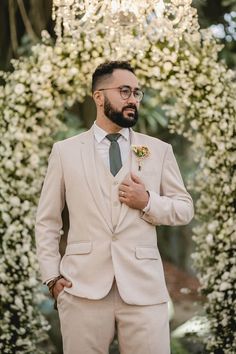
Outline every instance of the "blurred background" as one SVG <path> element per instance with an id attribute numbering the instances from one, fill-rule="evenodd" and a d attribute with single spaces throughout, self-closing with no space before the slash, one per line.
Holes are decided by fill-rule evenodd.
<path id="1" fill-rule="evenodd" d="M 199 285 L 191 261 L 191 254 L 194 250 L 194 244 L 191 239 L 191 231 L 194 226 L 194 220 L 190 225 L 182 227 L 158 227 L 158 244 L 163 258 L 168 288 L 173 302 L 171 326 L 173 330 L 184 323 L 195 315 L 203 313 L 202 306 L 203 299 L 198 294 L 197 289 Z M 12 71 L 11 59 L 30 55 L 32 45 L 41 41 L 41 31 L 46 29 L 55 40 L 54 26 L 51 16 L 52 0 L 0 0 L 0 70 Z M 175 134 L 170 134 L 168 128 L 168 120 L 161 108 L 156 105 L 155 92 L 150 88 L 145 91 L 145 98 L 140 111 L 141 120 L 137 129 L 143 132 L 159 138 L 172 144 L 186 185 L 191 179 L 196 172 L 199 167 L 194 164 L 194 157 L 189 143 L 182 137 Z M 225 61 L 230 68 L 235 69 L 236 65 L 236 0 L 194 0 L 193 5 L 198 10 L 200 28 L 210 28 L 215 36 L 225 46 L 220 55 L 221 59 Z M 95 119 L 95 107 L 91 102 L 91 98 L 87 97 L 83 103 L 77 102 L 69 111 L 65 111 L 64 119 L 68 127 L 67 131 L 56 135 L 55 139 L 59 140 L 75 134 L 89 128 Z M 50 333 L 51 343 L 46 344 L 56 353 L 62 353 L 57 313 L 53 308 L 52 301 L 48 299 L 42 306 L 42 310 L 50 321 L 52 327 Z M 189 350 L 188 343 L 183 343 L 173 340 L 172 347 L 172 352 L 176 354 L 195 353 L 203 353 L 201 345 L 197 344 Z M 115 340 L 110 353 L 117 353 L 117 344 Z M 47 293 L 46 288 L 41 289 Z M 198 197 L 193 195 L 194 200 Z"/>

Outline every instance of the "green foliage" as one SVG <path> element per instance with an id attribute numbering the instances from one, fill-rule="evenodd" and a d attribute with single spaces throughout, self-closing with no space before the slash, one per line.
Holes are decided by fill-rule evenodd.
<path id="1" fill-rule="evenodd" d="M 222 5 L 226 7 L 230 7 L 230 11 L 235 11 L 236 9 L 236 4 L 235 0 L 222 0 Z"/>
<path id="2" fill-rule="evenodd" d="M 140 117 L 137 126 L 137 128 L 140 132 L 158 136 L 162 128 L 167 129 L 168 125 L 168 118 L 165 113 L 161 107 L 160 102 L 160 96 L 159 92 L 149 88 L 145 89 L 145 93 L 140 110 Z"/>
<path id="3" fill-rule="evenodd" d="M 192 354 L 188 351 L 187 351 L 179 339 L 173 338 L 171 340 L 171 354 Z"/>
<path id="4" fill-rule="evenodd" d="M 62 129 L 58 132 L 56 132 L 55 136 L 55 140 L 57 141 L 65 139 L 80 133 L 84 131 L 85 130 L 84 123 L 76 114 L 71 111 L 67 110 L 66 109 L 63 115 L 62 120 L 64 124 L 64 129 Z"/>

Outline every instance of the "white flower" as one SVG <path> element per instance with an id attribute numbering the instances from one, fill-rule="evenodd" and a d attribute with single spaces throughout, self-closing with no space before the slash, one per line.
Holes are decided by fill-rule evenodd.
<path id="1" fill-rule="evenodd" d="M 191 127 L 196 130 L 199 128 L 199 122 L 198 124 L 197 120 L 192 120 L 190 123 Z"/>
<path id="2" fill-rule="evenodd" d="M 30 163 L 33 167 L 37 167 L 39 163 L 39 159 L 38 155 L 34 154 L 32 154 L 30 158 Z"/>
<path id="3" fill-rule="evenodd" d="M 11 170 L 14 169 L 14 165 L 12 161 L 11 160 L 7 160 L 5 164 L 5 166 L 6 168 Z"/>
<path id="4" fill-rule="evenodd" d="M 22 132 L 18 131 L 16 131 L 15 134 L 16 139 L 21 141 L 24 140 L 24 134 Z"/>
<path id="5" fill-rule="evenodd" d="M 18 231 L 17 226 L 15 224 L 11 224 L 8 228 L 8 234 L 11 235 L 12 235 Z"/>
<path id="6" fill-rule="evenodd" d="M 214 243 L 214 239 L 212 234 L 208 234 L 206 238 L 207 243 L 211 245 L 215 244 Z"/>
<path id="7" fill-rule="evenodd" d="M 24 255 L 22 256 L 21 257 L 21 262 L 24 267 L 27 267 L 29 263 L 28 257 Z"/>
<path id="8" fill-rule="evenodd" d="M 11 222 L 11 218 L 9 214 L 7 213 L 2 213 L 2 219 L 7 225 Z"/>
<path id="9" fill-rule="evenodd" d="M 19 112 L 21 114 L 19 115 L 24 115 L 26 111 L 27 108 L 23 105 L 15 105 L 15 110 Z"/>
<path id="10" fill-rule="evenodd" d="M 222 142 L 221 142 L 217 144 L 219 150 L 224 151 L 225 149 L 225 144 Z"/>
<path id="11" fill-rule="evenodd" d="M 2 284 L 0 284 L 0 291 L 2 298 L 8 298 L 9 296 L 7 287 Z M 2 277 L 1 280 L 2 281 L 3 281 Z"/>
<path id="12" fill-rule="evenodd" d="M 222 280 L 226 280 L 230 277 L 230 273 L 229 272 L 225 272 L 222 276 Z"/>
<path id="13" fill-rule="evenodd" d="M 18 308 L 22 308 L 22 310 L 24 306 L 22 300 L 19 296 L 16 296 L 15 299 L 15 303 Z"/>
<path id="14" fill-rule="evenodd" d="M 165 62 L 163 66 L 164 71 L 167 72 L 171 71 L 171 70 L 173 66 L 171 62 Z"/>
<path id="15" fill-rule="evenodd" d="M 50 98 L 46 99 L 42 99 L 39 103 L 38 101 L 38 106 L 42 109 L 48 109 L 52 108 L 54 104 L 53 105 L 53 100 Z"/>
<path id="16" fill-rule="evenodd" d="M 16 207 L 20 206 L 20 200 L 17 196 L 13 196 L 9 198 L 9 202 L 12 206 L 16 206 Z"/>
<path id="17" fill-rule="evenodd" d="M 231 288 L 231 284 L 226 282 L 222 282 L 220 285 L 220 291 L 225 291 Z"/>
<path id="18" fill-rule="evenodd" d="M 225 194 L 230 194 L 231 193 L 231 189 L 229 185 L 227 183 L 225 186 L 224 184 L 223 190 Z"/>
<path id="19" fill-rule="evenodd" d="M 55 53 L 55 54 L 60 55 L 62 54 L 62 48 L 60 46 L 56 45 L 54 49 Z"/>
<path id="20" fill-rule="evenodd" d="M 57 78 L 57 82 L 56 80 L 58 86 L 61 87 L 62 87 L 67 84 L 67 78 L 62 76 L 61 76 Z"/>
<path id="21" fill-rule="evenodd" d="M 33 83 L 35 82 L 31 83 L 30 88 L 32 92 L 37 92 L 39 90 L 39 86 L 35 83 Z"/>
<path id="22" fill-rule="evenodd" d="M 212 169 L 216 168 L 216 160 L 214 156 L 211 156 L 208 161 L 208 163 L 209 167 L 214 168 Z"/>
<path id="23" fill-rule="evenodd" d="M 37 285 L 37 280 L 34 278 L 30 278 L 28 283 L 30 287 L 33 287 Z"/>
<path id="24" fill-rule="evenodd" d="M 29 201 L 24 201 L 21 206 L 23 211 L 28 211 L 30 209 L 30 205 Z"/>
<path id="25" fill-rule="evenodd" d="M 24 93 L 25 91 L 25 86 L 23 84 L 20 83 L 16 84 L 16 85 L 14 89 L 14 92 L 18 95 L 20 95 Z"/>
<path id="26" fill-rule="evenodd" d="M 22 252 L 24 253 L 25 251 L 25 253 L 29 251 L 30 249 L 30 245 L 28 243 L 24 243 L 22 247 Z"/>
<path id="27" fill-rule="evenodd" d="M 68 72 L 70 76 L 74 76 L 78 74 L 78 69 L 74 67 L 70 68 Z"/>
<path id="28" fill-rule="evenodd" d="M 207 85 L 208 81 L 208 79 L 206 75 L 202 74 L 198 75 L 196 79 L 196 83 L 201 86 Z"/>
<path id="29" fill-rule="evenodd" d="M 52 65 L 49 63 L 45 63 L 47 64 L 43 64 L 41 68 L 41 72 L 44 73 L 46 73 L 47 74 L 52 72 Z"/>
<path id="30" fill-rule="evenodd" d="M 212 221 L 210 224 L 209 222 L 207 229 L 208 227 L 208 231 L 214 233 L 216 231 L 219 226 L 219 222 L 216 220 Z"/>

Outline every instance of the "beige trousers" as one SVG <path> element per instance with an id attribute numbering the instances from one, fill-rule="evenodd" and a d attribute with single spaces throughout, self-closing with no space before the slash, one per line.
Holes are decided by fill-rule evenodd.
<path id="1" fill-rule="evenodd" d="M 128 305 L 120 297 L 115 280 L 108 295 L 102 299 L 98 300 L 91 300 L 74 296 L 63 291 L 60 294 L 58 298 L 58 306 L 63 342 L 63 348 L 64 354 L 108 354 L 110 345 L 114 337 L 116 327 L 117 331 L 120 354 L 170 354 L 168 312 L 167 303 L 144 306 Z"/>

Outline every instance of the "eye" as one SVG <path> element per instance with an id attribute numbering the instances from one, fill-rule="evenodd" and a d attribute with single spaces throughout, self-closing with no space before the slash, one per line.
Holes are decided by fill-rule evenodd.
<path id="1" fill-rule="evenodd" d="M 142 90 L 138 89 L 134 91 L 134 97 L 140 102 L 142 99 L 144 94 L 143 94 Z"/>
<path id="2" fill-rule="evenodd" d="M 121 88 L 121 90 L 120 90 L 122 94 L 127 95 L 131 94 L 130 93 L 130 89 L 128 88 Z"/>

